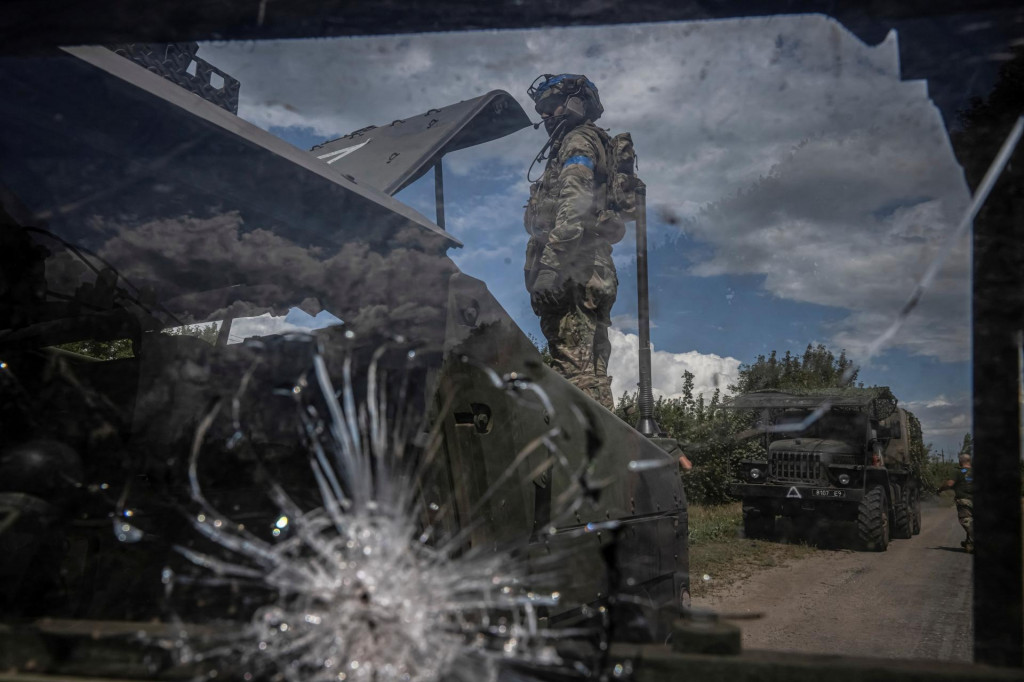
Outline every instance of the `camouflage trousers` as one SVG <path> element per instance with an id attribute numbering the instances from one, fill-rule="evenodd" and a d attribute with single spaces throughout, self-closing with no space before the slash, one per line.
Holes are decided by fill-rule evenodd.
<path id="1" fill-rule="evenodd" d="M 966 539 L 963 545 L 968 551 L 972 551 L 974 542 L 973 533 L 973 502 L 969 499 L 955 499 L 957 511 L 958 519 L 966 534 Z"/>
<path id="2" fill-rule="evenodd" d="M 608 335 L 611 309 L 617 294 L 617 280 L 614 269 L 596 265 L 586 285 L 569 282 L 561 300 L 552 306 L 534 305 L 534 311 L 540 318 L 541 330 L 547 340 L 553 368 L 579 389 L 610 410 L 614 410 L 614 401 L 611 389 L 611 378 L 607 373 L 611 347 Z"/>

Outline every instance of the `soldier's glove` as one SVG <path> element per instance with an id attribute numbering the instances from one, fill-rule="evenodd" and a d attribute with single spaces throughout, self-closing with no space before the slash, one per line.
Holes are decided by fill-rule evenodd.
<path id="1" fill-rule="evenodd" d="M 558 273 L 551 269 L 543 269 L 538 274 L 533 283 L 531 294 L 531 301 L 534 306 L 538 306 L 552 307 L 557 305 L 564 289 L 562 279 Z"/>

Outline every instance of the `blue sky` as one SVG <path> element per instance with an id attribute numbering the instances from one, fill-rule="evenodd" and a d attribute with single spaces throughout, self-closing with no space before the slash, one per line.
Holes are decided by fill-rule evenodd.
<path id="1" fill-rule="evenodd" d="M 959 246 L 913 316 L 880 355 L 867 357 L 867 346 L 891 321 L 970 198 L 925 83 L 899 79 L 898 37 L 893 32 L 879 46 L 866 46 L 831 18 L 810 15 L 691 23 L 204 45 L 200 55 L 242 81 L 239 115 L 303 148 L 372 124 L 380 124 L 500 88 L 509 91 L 532 114 L 524 89 L 539 72 L 584 72 L 598 84 L 606 112 L 599 125 L 633 134 L 648 195 L 655 389 L 662 395 L 677 394 L 683 370 L 694 371 L 700 391 L 729 384 L 738 366 L 772 350 L 802 352 L 808 343 L 821 343 L 858 361 L 865 384 L 886 384 L 922 419 L 927 440 L 951 452 L 969 427 L 969 274 L 966 243 Z M 446 227 L 466 245 L 450 254 L 464 271 L 483 280 L 525 332 L 541 337 L 521 280 L 526 237 L 520 221 L 527 191 L 526 168 L 545 140 L 543 131 L 528 129 L 489 144 L 450 155 L 445 159 Z M 633 230 L 614 248 L 621 284 L 613 315 L 611 372 L 617 394 L 635 385 L 635 295 Z M 429 174 L 397 196 L 432 219 L 433 184 Z"/>

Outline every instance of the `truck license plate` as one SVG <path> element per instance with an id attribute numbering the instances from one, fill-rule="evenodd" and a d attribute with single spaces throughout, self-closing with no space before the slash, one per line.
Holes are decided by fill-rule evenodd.
<path id="1" fill-rule="evenodd" d="M 815 489 L 811 492 L 813 497 L 827 497 L 838 498 L 846 496 L 846 491 L 841 489 Z"/>

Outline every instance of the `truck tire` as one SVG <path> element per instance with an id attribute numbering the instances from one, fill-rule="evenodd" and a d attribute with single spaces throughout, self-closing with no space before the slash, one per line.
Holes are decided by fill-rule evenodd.
<path id="1" fill-rule="evenodd" d="M 894 513 L 894 522 L 892 532 L 892 537 L 898 539 L 909 539 L 913 536 L 912 516 L 909 505 L 906 501 L 902 501 L 895 506 Z"/>
<path id="2" fill-rule="evenodd" d="M 912 519 L 912 514 L 910 506 L 910 493 L 908 488 L 898 488 L 897 501 L 894 507 L 894 520 L 892 532 L 892 538 L 907 539 L 911 538 L 913 534 Z"/>
<path id="3" fill-rule="evenodd" d="M 916 486 L 911 488 L 910 499 L 911 497 L 911 506 L 910 504 L 912 523 L 912 534 L 916 535 L 920 534 L 922 526 L 921 517 L 920 494 L 918 489 Z"/>
<path id="4" fill-rule="evenodd" d="M 775 516 L 770 513 L 766 513 L 758 507 L 743 507 L 743 525 L 744 537 L 751 539 L 772 539 L 775 534 Z"/>
<path id="5" fill-rule="evenodd" d="M 874 486 L 869 489 L 859 505 L 856 525 L 859 539 L 868 551 L 886 551 L 889 540 L 889 526 L 885 492 L 881 486 Z"/>

